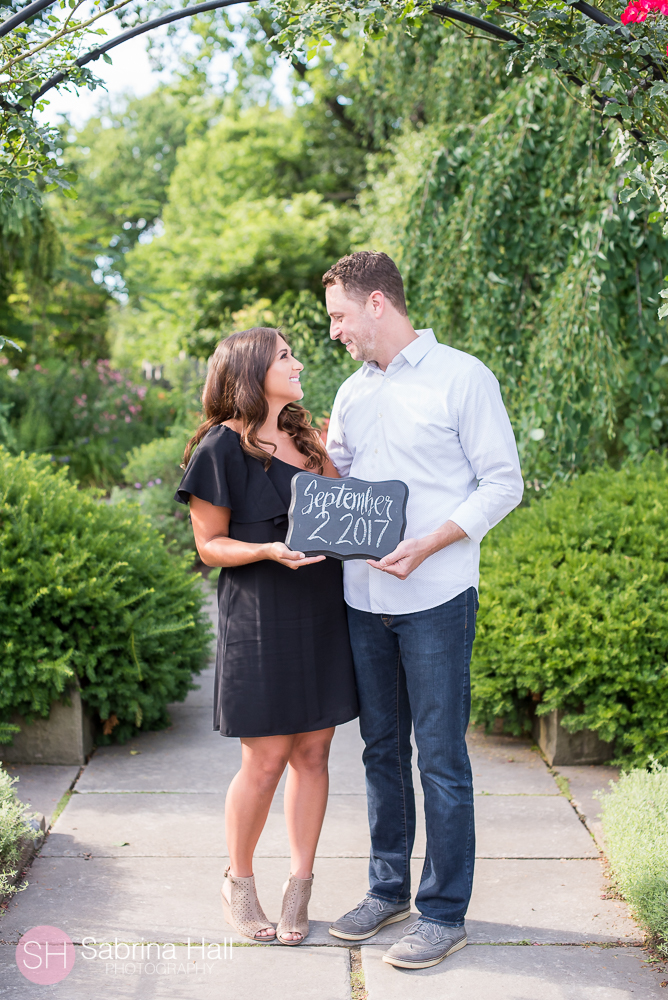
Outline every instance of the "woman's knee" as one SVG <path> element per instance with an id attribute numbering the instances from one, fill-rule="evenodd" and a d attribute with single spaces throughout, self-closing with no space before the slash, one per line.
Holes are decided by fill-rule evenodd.
<path id="1" fill-rule="evenodd" d="M 299 741 L 294 746 L 289 758 L 290 766 L 299 771 L 313 773 L 327 772 L 331 737 L 318 740 Z"/>
<path id="2" fill-rule="evenodd" d="M 245 775 L 256 783 L 265 786 L 275 786 L 281 778 L 288 761 L 286 753 L 255 753 L 244 758 L 242 768 Z"/>

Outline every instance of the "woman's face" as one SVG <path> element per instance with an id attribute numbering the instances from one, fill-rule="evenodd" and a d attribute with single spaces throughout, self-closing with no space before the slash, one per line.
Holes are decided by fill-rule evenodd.
<path id="1" fill-rule="evenodd" d="M 300 383 L 299 373 L 303 370 L 303 365 L 293 357 L 290 347 L 281 337 L 277 337 L 275 357 L 267 372 L 264 388 L 266 399 L 270 402 L 282 403 L 282 405 L 299 400 L 304 396 Z"/>

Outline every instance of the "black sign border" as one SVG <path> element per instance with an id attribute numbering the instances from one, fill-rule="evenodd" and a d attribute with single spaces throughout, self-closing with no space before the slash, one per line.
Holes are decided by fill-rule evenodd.
<path id="1" fill-rule="evenodd" d="M 404 539 L 406 524 L 406 511 L 409 494 L 409 487 L 401 480 L 385 480 L 375 481 L 358 479 L 354 477 L 341 477 L 337 479 L 320 475 L 316 473 L 311 473 L 307 470 L 303 470 L 293 476 L 291 482 L 291 501 L 288 512 L 289 522 L 289 527 L 285 542 L 289 548 L 294 525 L 294 510 L 297 500 L 296 478 L 301 475 L 314 476 L 321 480 L 325 480 L 335 483 L 348 482 L 368 487 L 369 484 L 376 485 L 383 483 L 395 484 L 403 489 L 404 497 L 401 509 L 401 528 L 399 542 Z M 378 560 L 384 557 L 372 552 L 367 553 L 359 552 L 349 555 L 343 555 L 329 549 L 300 549 L 306 556 L 323 555 L 343 561 L 358 559 L 374 559 Z"/>

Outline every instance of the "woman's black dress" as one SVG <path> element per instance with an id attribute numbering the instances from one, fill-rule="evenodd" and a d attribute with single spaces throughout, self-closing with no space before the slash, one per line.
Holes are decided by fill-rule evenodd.
<path id="1" fill-rule="evenodd" d="M 213 728 L 230 737 L 259 737 L 315 731 L 345 723 L 359 715 L 343 594 L 341 562 L 327 557 L 323 562 L 293 570 L 269 560 L 221 570 L 218 583 L 219 627 L 216 667 Z M 254 544 L 286 540 L 291 479 L 300 469 L 274 458 L 267 473 L 261 461 L 243 452 L 238 434 L 222 424 L 211 429 L 199 444 L 187 468 L 174 499 L 187 504 L 191 495 L 231 510 L 229 537 Z"/>

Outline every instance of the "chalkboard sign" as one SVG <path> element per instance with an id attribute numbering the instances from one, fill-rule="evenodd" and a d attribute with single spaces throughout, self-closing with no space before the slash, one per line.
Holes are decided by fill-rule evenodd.
<path id="1" fill-rule="evenodd" d="M 406 506 L 409 488 L 402 481 L 369 482 L 354 478 L 336 479 L 308 473 L 298 473 L 293 477 L 291 486 L 292 498 L 288 514 L 289 526 L 286 543 L 292 550 L 311 555 L 323 554 L 340 559 L 371 558 L 379 559 L 393 551 L 403 538 L 406 524 Z"/>

